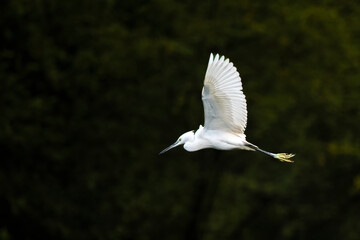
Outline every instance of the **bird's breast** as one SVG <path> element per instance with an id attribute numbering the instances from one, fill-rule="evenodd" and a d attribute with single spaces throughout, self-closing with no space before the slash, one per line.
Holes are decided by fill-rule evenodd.
<path id="1" fill-rule="evenodd" d="M 212 148 L 212 145 L 207 141 L 203 139 L 199 139 L 199 138 L 191 142 L 186 142 L 184 145 L 184 149 L 187 151 L 192 152 L 207 148 Z"/>

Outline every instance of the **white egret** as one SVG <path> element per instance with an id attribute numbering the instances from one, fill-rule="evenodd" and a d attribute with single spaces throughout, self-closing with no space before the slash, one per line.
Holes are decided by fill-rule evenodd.
<path id="1" fill-rule="evenodd" d="M 241 79 L 237 70 L 230 61 L 223 56 L 221 58 L 217 53 L 215 58 L 211 52 L 205 77 L 204 84 L 202 91 L 202 98 L 204 109 L 204 114 L 205 118 L 204 127 L 200 125 L 196 132 L 192 131 L 187 132 L 181 135 L 174 144 L 173 144 L 159 153 L 161 154 L 175 147 L 184 144 L 184 149 L 191 152 L 207 148 L 214 148 L 220 150 L 228 150 L 237 149 L 257 151 L 261 152 L 281 161 L 288 162 L 294 162 L 290 159 L 295 154 L 277 153 L 277 154 L 265 151 L 261 149 L 257 146 L 246 141 L 246 135 L 244 134 L 247 122 L 247 108 L 245 96 L 242 90 L 242 86 Z"/>

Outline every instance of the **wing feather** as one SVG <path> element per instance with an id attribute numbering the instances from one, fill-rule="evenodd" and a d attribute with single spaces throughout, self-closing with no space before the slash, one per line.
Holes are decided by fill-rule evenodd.
<path id="1" fill-rule="evenodd" d="M 245 96 L 242 90 L 242 85 L 240 76 L 236 68 L 231 61 L 223 56 L 220 57 L 217 53 L 215 56 L 211 53 L 205 77 L 203 90 L 202 91 L 202 97 L 204 108 L 205 121 L 204 126 L 206 129 L 217 130 L 230 131 L 238 133 L 244 133 L 247 121 L 247 108 Z"/>

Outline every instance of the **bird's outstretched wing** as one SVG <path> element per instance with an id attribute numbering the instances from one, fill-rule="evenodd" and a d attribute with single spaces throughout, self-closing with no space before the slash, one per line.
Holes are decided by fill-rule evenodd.
<path id="1" fill-rule="evenodd" d="M 221 57 L 217 54 L 214 59 L 213 53 L 211 53 L 205 77 L 203 90 L 202 91 L 202 99 L 204 107 L 204 112 L 205 118 L 204 129 L 230 131 L 237 133 L 244 133 L 247 121 L 247 111 L 245 95 L 242 90 L 242 85 L 240 76 L 236 69 L 230 61 L 223 56 Z"/>

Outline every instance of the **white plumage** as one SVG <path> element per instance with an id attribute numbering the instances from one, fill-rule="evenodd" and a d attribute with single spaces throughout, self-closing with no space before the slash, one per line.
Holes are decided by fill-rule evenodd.
<path id="1" fill-rule="evenodd" d="M 205 77 L 203 90 L 202 91 L 202 98 L 204 106 L 205 118 L 205 128 L 210 130 L 222 130 L 226 131 L 230 130 L 235 133 L 244 133 L 246 127 L 247 117 L 246 101 L 244 93 L 242 91 L 242 85 L 240 76 L 236 69 L 230 61 L 222 56 L 220 59 L 218 53 L 215 57 L 211 54 Z"/>
<path id="2" fill-rule="evenodd" d="M 182 144 L 187 151 L 195 151 L 206 148 L 213 148 L 221 150 L 241 149 L 248 150 L 256 150 L 264 153 L 282 161 L 293 162 L 289 159 L 295 155 L 283 153 L 276 154 L 265 151 L 254 145 L 246 141 L 245 131 L 247 120 L 247 107 L 240 76 L 233 64 L 230 60 L 222 56 L 210 54 L 210 58 L 205 76 L 204 85 L 202 92 L 202 99 L 204 107 L 204 127 L 200 126 L 196 132 L 192 131 L 187 132 L 181 135 L 175 143 L 163 150 L 160 154 Z"/>

